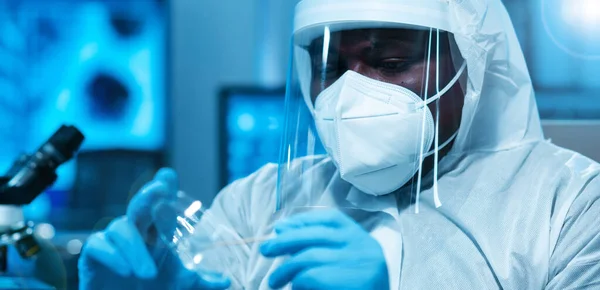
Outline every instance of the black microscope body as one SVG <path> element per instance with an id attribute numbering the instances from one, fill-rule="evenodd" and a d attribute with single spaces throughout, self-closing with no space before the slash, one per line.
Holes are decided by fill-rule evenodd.
<path id="1" fill-rule="evenodd" d="M 23 154 L 16 159 L 11 167 L 4 175 L 0 176 L 0 208 L 9 209 L 4 211 L 0 210 L 0 214 L 10 213 L 15 216 L 4 217 L 0 216 L 0 274 L 7 271 L 7 262 L 8 246 L 13 245 L 21 257 L 25 259 L 33 257 L 40 251 L 40 247 L 36 241 L 33 229 L 34 224 L 21 218 L 23 212 L 18 210 L 23 206 L 30 203 L 56 181 L 57 177 L 56 171 L 59 166 L 72 158 L 79 149 L 84 139 L 84 135 L 75 127 L 62 125 L 34 154 Z"/>

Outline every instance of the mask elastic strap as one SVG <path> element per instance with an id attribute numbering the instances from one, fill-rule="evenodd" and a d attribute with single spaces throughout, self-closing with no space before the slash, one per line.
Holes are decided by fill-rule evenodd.
<path id="1" fill-rule="evenodd" d="M 425 133 L 426 113 L 427 112 L 423 111 L 422 125 L 421 132 L 422 132 L 421 139 L 421 143 L 419 147 L 420 154 L 419 155 L 419 167 L 418 171 L 417 182 L 415 206 L 415 213 L 419 214 L 420 200 L 420 196 L 422 177 L 422 165 L 424 158 L 424 149 Z M 429 70 L 426 70 L 426 74 L 424 94 L 424 99 L 423 103 L 427 103 L 428 99 L 429 77 Z M 428 49 L 427 63 L 426 67 L 430 67 L 431 53 L 431 49 L 432 33 L 433 29 L 430 28 L 429 40 Z"/>
<path id="2" fill-rule="evenodd" d="M 466 69 L 467 63 L 465 62 L 464 61 L 457 73 L 453 78 L 441 91 L 437 89 L 437 93 L 433 97 L 426 99 L 417 106 L 416 109 L 419 109 L 433 102 L 438 100 L 454 86 L 458 81 Z M 439 73 L 436 72 L 436 78 L 439 83 Z M 439 63 L 435 64 L 437 65 L 439 69 Z M 439 53 L 438 51 L 438 55 L 439 57 Z"/>
<path id="3" fill-rule="evenodd" d="M 435 154 L 435 153 L 440 151 L 444 149 L 446 147 L 455 139 L 458 134 L 458 131 L 455 132 L 455 133 L 442 144 L 438 146 L 438 148 L 432 150 L 424 154 L 424 158 L 430 157 L 430 156 Z"/>

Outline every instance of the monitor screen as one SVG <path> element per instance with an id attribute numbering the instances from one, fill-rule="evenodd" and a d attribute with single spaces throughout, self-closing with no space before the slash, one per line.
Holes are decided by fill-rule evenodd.
<path id="1" fill-rule="evenodd" d="M 285 89 L 237 88 L 227 88 L 222 91 L 221 98 L 221 114 L 220 118 L 221 130 L 221 164 L 220 177 L 222 186 L 249 175 L 267 163 L 277 163 L 284 119 L 284 109 Z"/>

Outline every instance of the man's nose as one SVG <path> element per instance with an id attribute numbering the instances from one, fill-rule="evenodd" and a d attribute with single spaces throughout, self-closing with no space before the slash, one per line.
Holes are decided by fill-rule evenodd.
<path id="1" fill-rule="evenodd" d="M 372 73 L 372 70 L 370 66 L 369 66 L 364 62 L 360 60 L 353 60 L 348 62 L 348 70 L 351 70 L 364 76 L 371 77 Z"/>

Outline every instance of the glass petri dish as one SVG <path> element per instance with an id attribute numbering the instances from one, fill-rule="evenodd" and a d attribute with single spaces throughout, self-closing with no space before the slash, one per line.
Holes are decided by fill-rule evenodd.
<path id="1" fill-rule="evenodd" d="M 244 289 L 245 282 L 244 271 L 250 251 L 250 244 L 256 242 L 256 239 L 240 237 L 235 230 L 222 225 L 212 213 L 204 207 L 203 203 L 188 196 L 184 192 L 179 192 L 175 199 L 161 200 L 152 207 L 152 217 L 159 237 L 180 260 L 184 267 L 197 273 L 204 279 L 208 281 L 215 278 L 219 279 L 223 276 L 230 278 L 232 284 L 231 289 Z"/>

